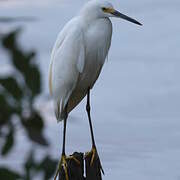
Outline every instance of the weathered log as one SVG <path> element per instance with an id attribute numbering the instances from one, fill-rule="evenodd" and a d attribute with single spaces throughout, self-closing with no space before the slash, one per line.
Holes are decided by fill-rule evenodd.
<path id="1" fill-rule="evenodd" d="M 80 163 L 79 165 L 76 161 L 72 160 L 74 159 L 69 159 L 67 160 L 68 172 L 68 177 L 69 179 L 67 180 L 85 180 L 84 175 L 83 177 L 84 171 L 84 157 L 83 153 L 79 153 L 75 152 L 72 156 L 77 159 Z M 64 169 L 63 166 L 60 170 L 59 175 L 59 180 L 66 180 L 65 175 Z"/>
<path id="2" fill-rule="evenodd" d="M 100 161 L 99 156 L 96 154 L 94 158 L 94 161 L 91 166 L 91 162 L 92 154 L 90 154 L 86 156 L 85 159 L 86 175 L 86 180 L 102 180 L 101 171 L 102 169 L 102 173 L 103 172 Z"/>
<path id="3" fill-rule="evenodd" d="M 96 154 L 94 161 L 92 165 L 90 164 L 91 160 L 91 158 L 92 154 L 87 155 L 84 160 L 84 154 L 80 152 L 80 153 L 75 152 L 74 154 L 73 152 L 73 157 L 74 157 L 81 163 L 79 164 L 75 161 L 73 159 L 69 159 L 67 160 L 68 172 L 68 180 L 102 180 L 101 171 L 102 170 L 101 167 L 100 161 L 98 155 Z M 65 175 L 64 169 L 63 166 L 60 170 L 59 175 L 59 180 L 66 180 Z M 84 161 L 85 163 L 86 177 L 84 177 Z"/>

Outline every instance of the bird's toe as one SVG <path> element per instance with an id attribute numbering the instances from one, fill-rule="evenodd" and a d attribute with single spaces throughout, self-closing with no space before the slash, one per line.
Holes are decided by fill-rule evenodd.
<path id="1" fill-rule="evenodd" d="M 60 160 L 59 163 L 58 168 L 55 175 L 54 180 L 56 180 L 57 177 L 61 169 L 62 168 L 63 168 L 65 175 L 65 180 L 69 180 L 68 173 L 68 168 L 67 161 L 68 157 L 65 156 L 67 155 L 62 155 Z"/>
<path id="2" fill-rule="evenodd" d="M 54 178 L 54 180 L 56 180 L 57 177 L 62 168 L 63 168 L 63 169 L 65 176 L 65 180 L 69 180 L 68 171 L 68 163 L 69 165 L 70 161 L 74 161 L 76 164 L 80 166 L 80 162 L 77 158 L 72 155 L 68 156 L 64 155 L 62 155 L 60 160 L 59 163 L 58 168 L 56 172 L 56 174 Z"/>
<path id="3" fill-rule="evenodd" d="M 90 152 L 86 152 L 85 155 L 85 159 L 90 158 L 90 166 L 91 168 L 94 164 L 95 163 L 99 165 L 100 169 L 104 175 L 104 170 L 103 170 L 99 156 L 97 151 L 96 147 L 92 147 L 91 151 Z"/>

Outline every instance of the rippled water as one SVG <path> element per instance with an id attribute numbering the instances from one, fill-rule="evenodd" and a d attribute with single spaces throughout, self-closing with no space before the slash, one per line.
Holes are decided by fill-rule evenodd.
<path id="1" fill-rule="evenodd" d="M 112 44 L 108 60 L 99 79 L 92 92 L 92 115 L 95 134 L 99 152 L 106 174 L 105 179 L 117 179 L 130 180 L 134 179 L 159 180 L 178 180 L 180 176 L 180 83 L 179 79 L 180 75 L 180 42 L 179 38 L 180 26 L 179 20 L 180 18 L 180 0 L 174 0 L 170 1 L 166 0 L 151 1 L 151 0 L 144 1 L 140 0 L 133 1 L 113 0 L 114 6 L 122 12 L 137 19 L 145 25 L 142 27 L 138 27 L 132 24 L 116 19 L 112 19 L 114 28 Z M 17 16 L 32 16 L 37 18 L 37 22 L 19 23 L 19 25 L 24 25 L 24 32 L 21 38 L 24 48 L 37 48 L 39 55 L 39 63 L 43 74 L 44 82 L 44 92 L 38 103 L 47 120 L 47 126 L 46 133 L 52 143 L 52 155 L 59 158 L 61 147 L 61 141 L 62 137 L 61 124 L 56 124 L 51 103 L 47 98 L 48 94 L 47 83 L 47 73 L 51 49 L 57 34 L 66 22 L 78 12 L 85 0 L 51 1 L 32 1 L 15 1 L 13 4 L 4 2 L 0 7 L 0 15 Z M 87 151 L 91 148 L 88 123 L 85 110 L 85 104 L 83 101 L 71 114 L 68 122 L 67 139 L 67 151 L 70 153 L 76 150 Z M 17 145 L 16 150 L 11 156 L 9 161 L 14 161 L 14 165 L 19 164 L 20 160 L 15 159 L 17 152 L 25 152 L 29 145 L 24 146 L 25 137 L 19 131 L 19 141 Z M 17 25 L 4 26 L 4 31 Z"/>

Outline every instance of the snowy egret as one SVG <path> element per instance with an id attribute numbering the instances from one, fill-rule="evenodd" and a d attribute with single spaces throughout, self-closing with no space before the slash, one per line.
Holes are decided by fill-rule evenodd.
<path id="1" fill-rule="evenodd" d="M 68 115 L 80 102 L 87 94 L 87 103 L 86 108 L 88 116 L 91 134 L 92 144 L 92 150 L 88 153 L 92 153 L 91 165 L 93 164 L 94 158 L 97 153 L 93 132 L 91 120 L 90 109 L 90 92 L 100 73 L 103 65 L 105 61 L 107 55 L 111 44 L 112 30 L 112 24 L 109 18 L 112 17 L 118 17 L 136 24 L 139 25 L 143 25 L 135 20 L 117 11 L 113 8 L 112 4 L 106 1 L 102 0 L 90 0 L 82 9 L 78 15 L 68 22 L 59 34 L 55 43 L 52 53 L 49 70 L 49 85 L 50 93 L 53 98 L 55 113 L 58 122 L 59 121 L 64 120 L 63 140 L 62 156 L 60 162 L 59 167 L 63 166 L 65 171 L 66 176 L 66 180 L 68 179 L 67 169 L 67 165 L 66 161 L 68 157 L 66 157 L 65 152 L 65 147 L 66 125 Z"/>

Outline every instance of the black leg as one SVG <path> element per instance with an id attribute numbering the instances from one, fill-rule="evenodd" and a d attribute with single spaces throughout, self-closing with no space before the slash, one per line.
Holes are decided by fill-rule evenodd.
<path id="1" fill-rule="evenodd" d="M 67 161 L 66 163 L 67 158 L 65 154 L 65 149 L 66 133 L 66 127 L 68 115 L 67 110 L 67 106 L 66 104 L 65 111 L 64 123 L 63 132 L 63 139 L 62 154 L 61 159 L 60 159 L 57 171 L 55 175 L 54 180 L 56 180 L 56 179 L 59 173 L 59 179 L 63 178 L 62 177 L 62 171 L 64 174 L 64 176 L 66 180 L 70 179 L 68 178 L 68 174 L 67 167 L 68 169 L 67 165 Z"/>
<path id="2" fill-rule="evenodd" d="M 65 155 L 65 151 L 66 139 L 66 130 L 67 116 L 68 118 L 67 112 L 66 112 L 64 120 L 64 124 L 63 135 L 63 144 L 62 151 L 62 155 Z"/>
<path id="3" fill-rule="evenodd" d="M 90 128 L 91 133 L 92 145 L 92 149 L 91 151 L 86 153 L 85 157 L 86 165 L 86 171 L 87 175 L 86 179 L 88 180 L 90 179 L 94 179 L 91 177 L 99 177 L 96 179 L 102 180 L 101 175 L 101 170 L 104 175 L 104 172 L 102 168 L 102 167 L 97 151 L 94 138 L 92 123 L 91 119 L 90 110 L 90 89 L 88 89 L 87 96 L 87 103 L 86 108 L 88 116 Z"/>
<path id="4" fill-rule="evenodd" d="M 59 180 L 69 180 L 69 172 L 72 171 L 71 166 L 71 160 L 72 160 L 78 165 L 78 169 L 81 164 L 81 163 L 75 156 L 74 158 L 74 154 L 70 156 L 66 156 L 65 151 L 66 134 L 66 127 L 68 115 L 67 110 L 67 106 L 69 105 L 66 105 L 65 110 L 64 124 L 63 133 L 63 139 L 62 154 L 61 159 L 60 159 L 57 171 L 55 175 L 54 180 L 56 180 L 56 179 L 59 173 Z"/>
<path id="5" fill-rule="evenodd" d="M 92 147 L 95 148 L 96 146 L 95 147 L 95 142 L 94 137 L 92 124 L 90 112 L 90 89 L 88 89 L 87 96 L 87 100 L 86 109 L 88 116 L 90 128 L 92 143 Z"/>

